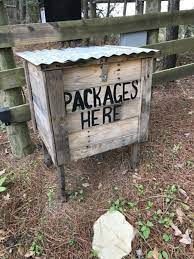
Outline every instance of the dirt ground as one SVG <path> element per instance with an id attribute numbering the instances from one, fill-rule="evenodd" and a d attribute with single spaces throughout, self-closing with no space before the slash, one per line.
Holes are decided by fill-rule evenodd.
<path id="1" fill-rule="evenodd" d="M 69 203 L 61 204 L 56 197 L 56 174 L 54 168 L 47 169 L 43 162 L 43 158 L 39 138 L 32 133 L 33 142 L 37 144 L 34 154 L 17 161 L 11 154 L 8 141 L 4 130 L 0 130 L 0 171 L 1 177 L 6 176 L 5 186 L 6 190 L 0 193 L 0 258 L 6 259 L 23 258 L 60 259 L 82 259 L 95 258 L 95 253 L 91 247 L 93 232 L 93 225 L 97 218 L 111 208 L 123 212 L 129 222 L 138 230 L 132 246 L 132 252 L 127 258 L 153 258 L 190 259 L 194 258 L 193 242 L 194 214 L 194 127 L 193 120 L 194 116 L 194 76 L 186 79 L 155 87 L 153 93 L 149 141 L 141 146 L 141 160 L 137 171 L 131 171 L 129 167 L 129 148 L 126 147 L 72 163 L 67 170 L 67 187 L 70 197 Z M 189 244 L 180 243 L 181 236 L 175 236 L 173 227 L 177 226 L 184 235 L 185 231 L 188 235 L 184 236 Z M 156 257 L 156 253 L 160 253 L 160 257 Z M 153 257 L 150 253 L 154 250 Z"/>

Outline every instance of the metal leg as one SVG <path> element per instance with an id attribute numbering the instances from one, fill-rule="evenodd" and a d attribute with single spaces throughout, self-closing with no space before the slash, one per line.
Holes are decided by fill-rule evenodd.
<path id="1" fill-rule="evenodd" d="M 49 154 L 47 149 L 44 143 L 42 142 L 43 153 L 44 157 L 44 164 L 49 168 L 52 164 L 52 160 L 50 154 Z"/>
<path id="2" fill-rule="evenodd" d="M 131 167 L 133 170 L 136 169 L 139 162 L 139 158 L 140 144 L 138 143 L 134 143 L 136 144 L 132 144 L 131 147 L 131 152 L 130 163 Z"/>
<path id="3" fill-rule="evenodd" d="M 62 198 L 62 202 L 66 202 L 67 200 L 66 190 L 65 177 L 65 172 L 64 165 L 60 165 L 62 166 L 57 166 L 57 170 L 58 178 L 59 186 L 60 190 L 59 188 L 60 194 L 59 192 L 60 198 L 61 200 Z"/>

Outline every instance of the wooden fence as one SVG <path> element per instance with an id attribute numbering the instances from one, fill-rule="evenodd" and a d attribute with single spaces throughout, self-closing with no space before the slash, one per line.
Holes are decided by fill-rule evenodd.
<path id="1" fill-rule="evenodd" d="M 142 15 L 129 16 L 109 18 L 87 19 L 75 21 L 57 22 L 42 24 L 9 25 L 0 26 L 0 49 L 30 45 L 38 43 L 43 43 L 84 39 L 96 36 L 111 35 L 116 34 L 145 31 L 154 31 L 162 27 L 165 27 L 173 25 L 188 25 L 193 23 L 194 10 L 190 10 L 186 11 L 180 11 L 172 14 L 168 13 L 153 13 Z M 158 49 L 161 51 L 161 55 L 167 55 L 194 50 L 194 37 L 176 40 L 165 42 L 155 43 L 144 47 Z M 25 77 L 23 68 L 14 68 L 0 71 L 0 90 L 4 90 L 4 91 L 21 87 L 25 85 Z M 157 84 L 185 77 L 194 74 L 194 63 L 165 70 L 154 72 L 153 77 L 153 83 Z M 25 122 L 30 120 L 30 110 L 28 104 L 23 104 L 11 108 L 11 122 L 16 123 Z M 95 2 L 103 2 L 102 0 L 98 1 Z"/>

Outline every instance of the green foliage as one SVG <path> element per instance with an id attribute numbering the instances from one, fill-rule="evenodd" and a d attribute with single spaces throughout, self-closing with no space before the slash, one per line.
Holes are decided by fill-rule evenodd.
<path id="1" fill-rule="evenodd" d="M 98 258 L 98 252 L 97 251 L 92 249 L 90 256 L 90 258 Z"/>
<path id="2" fill-rule="evenodd" d="M 170 234 L 164 233 L 163 236 L 163 240 L 166 242 L 168 242 L 172 240 L 172 235 Z"/>
<path id="3" fill-rule="evenodd" d="M 117 199 L 117 200 L 111 203 L 111 207 L 110 207 L 109 211 L 113 212 L 114 211 L 118 211 L 122 213 L 124 210 L 125 204 L 126 206 L 126 201 L 122 199 Z"/>
<path id="4" fill-rule="evenodd" d="M 194 161 L 192 160 L 187 160 L 186 162 L 186 166 L 189 168 L 194 168 Z"/>
<path id="5" fill-rule="evenodd" d="M 144 239 L 148 239 L 150 235 L 151 231 L 151 228 L 154 226 L 152 222 L 151 221 L 147 221 L 146 223 L 142 221 L 140 221 L 138 222 L 139 228 L 139 232 L 142 238 Z"/>
<path id="6" fill-rule="evenodd" d="M 41 233 L 37 233 L 39 234 L 35 237 L 33 242 L 30 248 L 30 251 L 32 251 L 35 257 L 36 256 L 42 256 L 43 254 L 43 235 Z"/>
<path id="7" fill-rule="evenodd" d="M 83 202 L 84 200 L 85 194 L 84 196 L 84 192 L 82 189 L 80 190 L 68 192 L 69 198 L 69 199 L 76 200 L 80 202 Z"/>
<path id="8" fill-rule="evenodd" d="M 165 199 L 166 203 L 168 203 L 175 198 L 178 191 L 178 190 L 177 186 L 173 184 L 174 185 L 168 185 L 165 191 L 164 190 L 165 195 Z"/>
<path id="9" fill-rule="evenodd" d="M 139 195 L 143 195 L 145 193 L 144 186 L 141 184 L 136 184 L 135 186 Z"/>
<path id="10" fill-rule="evenodd" d="M 7 178 L 5 175 L 4 177 L 0 177 L 0 193 L 3 192 L 4 192 L 8 189 L 4 186 L 7 179 Z"/>
<path id="11" fill-rule="evenodd" d="M 51 187 L 50 187 L 47 193 L 48 200 L 49 206 L 51 206 L 54 198 L 54 189 Z"/>
<path id="12" fill-rule="evenodd" d="M 149 201 L 148 201 L 146 205 L 146 210 L 148 210 L 152 209 L 153 205 L 153 202 Z"/>
<path id="13" fill-rule="evenodd" d="M 174 144 L 172 151 L 174 155 L 175 154 L 176 154 L 180 151 L 181 147 L 181 143 L 177 143 L 179 144 Z"/>
<path id="14" fill-rule="evenodd" d="M 74 246 L 78 243 L 77 242 L 73 237 L 71 240 L 70 238 L 68 242 L 69 246 Z"/>
<path id="15" fill-rule="evenodd" d="M 169 259 L 169 257 L 166 251 L 162 251 L 158 252 L 158 259 Z M 152 256 L 154 256 L 154 252 L 153 251 L 149 251 L 147 255 L 146 256 L 147 259 L 156 258 Z"/>
<path id="16" fill-rule="evenodd" d="M 159 224 L 163 225 L 164 227 L 168 228 L 172 225 L 174 216 L 174 213 L 167 213 L 163 216 L 161 216 L 159 220 L 158 219 Z"/>
<path id="17" fill-rule="evenodd" d="M 126 206 L 128 207 L 126 208 L 132 209 L 136 208 L 137 204 L 136 202 L 127 202 Z"/>

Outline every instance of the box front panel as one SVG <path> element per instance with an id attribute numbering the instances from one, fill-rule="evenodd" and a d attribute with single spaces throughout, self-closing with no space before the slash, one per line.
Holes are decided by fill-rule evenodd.
<path id="1" fill-rule="evenodd" d="M 103 66 L 99 65 L 80 67 L 65 68 L 63 74 L 66 117 L 66 126 L 68 130 L 70 155 L 72 159 L 77 159 L 89 156 L 133 143 L 138 141 L 139 135 L 139 121 L 141 109 L 142 88 L 141 75 L 142 64 L 141 59 L 134 60 L 122 62 L 107 64 L 106 71 L 108 77 L 106 81 L 102 80 Z"/>

